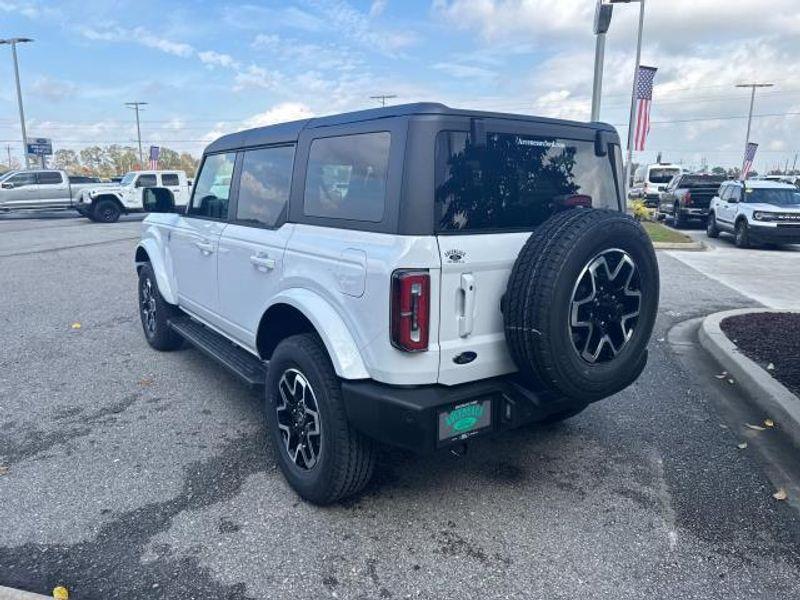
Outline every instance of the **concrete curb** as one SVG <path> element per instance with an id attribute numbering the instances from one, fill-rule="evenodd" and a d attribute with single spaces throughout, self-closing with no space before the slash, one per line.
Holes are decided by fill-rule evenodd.
<path id="1" fill-rule="evenodd" d="M 748 308 L 720 312 L 707 316 L 703 321 L 699 330 L 699 339 L 701 344 L 750 396 L 753 402 L 765 411 L 765 417 L 772 418 L 781 429 L 791 438 L 795 445 L 800 446 L 800 399 L 774 378 L 764 369 L 740 352 L 736 345 L 722 332 L 720 324 L 725 318 L 738 315 L 754 313 L 794 313 L 798 311 Z"/>
<path id="2" fill-rule="evenodd" d="M 0 586 L 0 600 L 52 600 L 52 596 L 46 596 L 30 592 L 27 592 L 6 587 Z"/>
<path id="3" fill-rule="evenodd" d="M 653 242 L 653 247 L 657 250 L 675 250 L 698 251 L 702 251 L 707 249 L 707 247 L 702 241 L 694 241 L 689 243 L 665 242 Z"/>

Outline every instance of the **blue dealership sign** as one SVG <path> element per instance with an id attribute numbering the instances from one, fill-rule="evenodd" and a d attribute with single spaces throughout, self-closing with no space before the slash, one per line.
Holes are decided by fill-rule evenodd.
<path id="1" fill-rule="evenodd" d="M 41 156 L 48 156 L 53 154 L 52 149 L 52 140 L 48 138 L 27 138 L 26 143 L 27 151 L 28 155 Z"/>

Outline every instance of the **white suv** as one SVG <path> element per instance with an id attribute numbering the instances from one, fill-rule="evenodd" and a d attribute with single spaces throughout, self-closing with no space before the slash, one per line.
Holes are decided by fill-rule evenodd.
<path id="1" fill-rule="evenodd" d="M 779 244 L 792 244 L 800 243 L 800 191 L 792 184 L 765 180 L 725 181 L 710 204 L 707 225 L 707 237 L 716 238 L 722 232 L 728 232 L 734 235 L 735 244 L 741 248 L 747 248 L 756 243 Z"/>
<path id="2" fill-rule="evenodd" d="M 74 206 L 78 212 L 95 222 L 110 223 L 116 222 L 122 214 L 141 212 L 166 212 L 183 211 L 187 205 L 190 189 L 185 172 L 180 170 L 134 171 L 127 173 L 117 185 L 85 189 Z"/>
<path id="3" fill-rule="evenodd" d="M 282 472 L 301 497 L 323 505 L 360 490 L 372 474 L 375 441 L 423 452 L 463 446 L 466 440 L 533 422 L 562 420 L 631 384 L 644 368 L 658 301 L 658 269 L 652 246 L 642 228 L 623 212 L 620 140 L 611 126 L 451 109 L 439 104 L 414 104 L 288 123 L 224 136 L 206 149 L 186 214 L 152 214 L 144 221 L 142 239 L 136 251 L 141 319 L 147 341 L 158 350 L 177 349 L 186 340 L 222 362 L 252 386 L 264 386 L 269 427 Z"/>

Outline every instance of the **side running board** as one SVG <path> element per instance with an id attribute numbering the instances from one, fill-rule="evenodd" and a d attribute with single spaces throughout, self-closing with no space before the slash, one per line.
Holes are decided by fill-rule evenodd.
<path id="1" fill-rule="evenodd" d="M 252 389 L 256 390 L 263 389 L 268 364 L 231 342 L 221 335 L 187 316 L 181 316 L 170 320 L 170 326 L 174 331 L 199 350 L 215 359 L 245 382 Z"/>

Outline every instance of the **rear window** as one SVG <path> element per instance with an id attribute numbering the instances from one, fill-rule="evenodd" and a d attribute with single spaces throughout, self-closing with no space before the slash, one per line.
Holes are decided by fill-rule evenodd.
<path id="1" fill-rule="evenodd" d="M 719 186 L 727 178 L 723 176 L 718 177 L 710 176 L 688 176 L 684 175 L 680 181 L 680 186 L 710 186 L 708 187 Z"/>
<path id="2" fill-rule="evenodd" d="M 655 168 L 649 170 L 648 182 L 656 184 L 662 184 L 669 183 L 674 176 L 680 173 L 679 169 Z"/>
<path id="3" fill-rule="evenodd" d="M 164 173 L 166 174 L 162 174 L 162 186 L 179 186 L 179 176 L 176 174 Z"/>
<path id="4" fill-rule="evenodd" d="M 38 184 L 59 184 L 63 183 L 63 179 L 61 173 L 54 171 L 46 171 L 38 173 Z"/>
<path id="5" fill-rule="evenodd" d="M 309 153 L 304 202 L 304 215 L 309 216 L 371 222 L 379 222 L 383 219 L 391 135 L 387 132 L 379 132 L 318 139 L 313 140 Z"/>
<path id="6" fill-rule="evenodd" d="M 618 185 L 613 163 L 619 152 L 611 152 L 605 157 L 595 156 L 594 142 L 504 133 L 488 133 L 486 146 L 474 146 L 466 132 L 445 132 L 438 133 L 436 144 L 436 184 L 435 203 L 437 232 L 523 230 L 535 228 L 557 211 L 577 200 L 597 208 L 619 209 Z"/>

